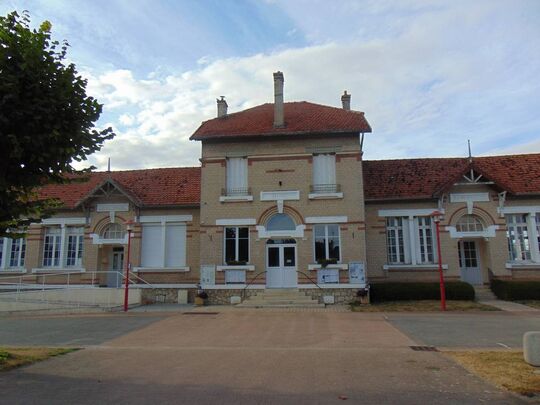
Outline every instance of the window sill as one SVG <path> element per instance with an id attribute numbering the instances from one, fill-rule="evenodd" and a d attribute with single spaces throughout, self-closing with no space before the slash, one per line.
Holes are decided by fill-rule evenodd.
<path id="1" fill-rule="evenodd" d="M 397 271 L 401 270 L 405 271 L 426 270 L 438 270 L 438 264 L 421 264 L 415 265 L 409 264 L 403 265 L 393 264 L 389 265 L 387 264 L 382 266 L 384 270 Z M 443 270 L 447 270 L 448 266 L 446 263 L 442 265 Z"/>
<path id="2" fill-rule="evenodd" d="M 255 265 L 219 265 L 217 266 L 216 267 L 216 271 L 236 270 L 254 271 L 255 269 Z"/>
<path id="3" fill-rule="evenodd" d="M 333 269 L 344 270 L 348 270 L 348 264 L 328 264 L 324 269 Z M 322 265 L 318 264 L 308 264 L 308 270 L 316 270 L 323 269 L 323 268 Z"/>
<path id="4" fill-rule="evenodd" d="M 24 268 L 7 268 L 5 269 L 0 269 L 0 274 L 23 274 L 27 272 L 28 271 Z"/>
<path id="5" fill-rule="evenodd" d="M 134 267 L 132 271 L 136 273 L 138 272 L 151 273 L 174 273 L 187 272 L 191 271 L 189 266 L 185 266 L 183 267 Z"/>
<path id="6" fill-rule="evenodd" d="M 247 195 L 245 196 L 220 196 L 219 199 L 220 202 L 229 202 L 248 201 L 253 201 L 253 196 L 251 195 Z"/>
<path id="7" fill-rule="evenodd" d="M 338 192 L 334 193 L 311 193 L 307 196 L 310 200 L 317 199 L 321 199 L 319 200 L 326 199 L 341 199 L 343 198 L 343 194 L 342 192 L 336 193 Z"/>
<path id="8" fill-rule="evenodd" d="M 47 267 L 43 268 L 34 268 L 30 271 L 33 273 L 53 273 L 51 274 L 58 273 L 81 273 L 86 272 L 86 268 L 76 268 L 56 267 Z"/>
<path id="9" fill-rule="evenodd" d="M 507 262 L 504 266 L 508 269 L 540 269 L 540 262 L 532 262 L 529 261 L 525 262 L 521 262 L 523 263 L 517 262 Z"/>

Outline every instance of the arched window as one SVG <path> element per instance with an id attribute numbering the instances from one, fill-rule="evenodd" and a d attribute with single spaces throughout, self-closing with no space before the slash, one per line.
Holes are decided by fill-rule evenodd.
<path id="1" fill-rule="evenodd" d="M 296 230 L 296 226 L 293 220 L 289 215 L 282 213 L 278 213 L 271 217 L 268 221 L 266 227 L 266 231 L 292 231 Z"/>
<path id="2" fill-rule="evenodd" d="M 464 215 L 457 221 L 456 228 L 457 232 L 481 232 L 484 230 L 484 226 L 482 222 L 478 216 L 474 215 Z"/>
<path id="3" fill-rule="evenodd" d="M 120 224 L 116 223 L 109 223 L 104 229 L 102 233 L 102 238 L 105 239 L 123 239 L 125 235 L 125 232 L 123 228 Z"/>

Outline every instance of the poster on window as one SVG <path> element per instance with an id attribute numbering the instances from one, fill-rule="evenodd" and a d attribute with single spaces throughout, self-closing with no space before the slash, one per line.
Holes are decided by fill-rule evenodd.
<path id="1" fill-rule="evenodd" d="M 364 262 L 350 262 L 349 265 L 349 273 L 350 283 L 353 284 L 365 284 L 366 282 L 365 267 Z"/>

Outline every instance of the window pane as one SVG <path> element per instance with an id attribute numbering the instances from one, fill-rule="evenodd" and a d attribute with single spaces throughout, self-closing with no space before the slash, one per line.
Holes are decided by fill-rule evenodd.
<path id="1" fill-rule="evenodd" d="M 226 263 L 232 262 L 236 261 L 236 244 L 235 239 L 227 239 L 225 245 L 225 259 Z"/>
<path id="2" fill-rule="evenodd" d="M 284 266 L 289 267 L 294 267 L 295 265 L 295 247 L 284 247 Z"/>
<path id="3" fill-rule="evenodd" d="M 326 259 L 325 247 L 325 243 L 324 239 L 320 239 L 315 240 L 315 255 L 316 261 Z"/>
<path id="4" fill-rule="evenodd" d="M 249 228 L 245 227 L 240 227 L 242 228 L 238 228 L 239 238 L 248 238 L 249 236 Z"/>
<path id="5" fill-rule="evenodd" d="M 528 229 L 527 226 L 527 216 L 523 214 L 506 215 L 507 227 L 507 234 L 509 254 L 511 261 L 517 261 L 530 260 L 531 258 Z"/>
<path id="6" fill-rule="evenodd" d="M 270 218 L 267 223 L 266 227 L 267 231 L 292 231 L 296 230 L 296 226 L 294 222 L 290 216 L 286 214 L 276 214 Z"/>
<path id="7" fill-rule="evenodd" d="M 315 225 L 314 228 L 314 234 L 316 238 L 324 238 L 325 236 L 325 225 Z"/>
<path id="8" fill-rule="evenodd" d="M 249 240 L 247 239 L 239 239 L 239 247 L 238 252 L 239 258 L 238 256 L 238 261 L 247 263 L 249 260 Z"/>
<path id="9" fill-rule="evenodd" d="M 0 268 L 2 265 L 3 254 L 4 238 L 0 237 Z"/>
<path id="10" fill-rule="evenodd" d="M 233 227 L 228 227 L 226 228 L 225 229 L 225 237 L 229 239 L 230 238 L 234 239 L 236 236 L 237 228 Z"/>
<path id="11" fill-rule="evenodd" d="M 339 238 L 329 238 L 328 241 L 329 252 L 329 256 L 328 259 L 334 259 L 339 261 L 340 257 L 340 251 Z"/>
<path id="12" fill-rule="evenodd" d="M 279 259 L 279 247 L 269 247 L 268 250 L 268 267 L 278 267 L 280 266 Z"/>

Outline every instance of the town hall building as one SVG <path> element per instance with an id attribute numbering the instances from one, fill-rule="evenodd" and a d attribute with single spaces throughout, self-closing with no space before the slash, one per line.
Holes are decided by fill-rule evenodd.
<path id="1" fill-rule="evenodd" d="M 127 260 L 129 238 L 132 288 L 141 288 L 148 299 L 159 296 L 166 301 L 174 301 L 178 291 L 187 291 L 191 302 L 197 289 L 205 289 L 212 303 L 232 304 L 263 291 L 292 288 L 319 302 L 349 303 L 368 283 L 431 281 L 439 279 L 435 221 L 440 221 L 441 262 L 446 280 L 461 280 L 474 285 L 484 285 L 495 279 L 540 280 L 540 154 L 480 157 L 407 159 L 363 161 L 363 139 L 373 132 L 363 112 L 351 110 L 351 94 L 343 93 L 340 108 L 305 102 L 284 102 L 284 75 L 278 71 L 274 75 L 274 102 L 230 114 L 225 98 L 217 99 L 217 117 L 204 122 L 189 139 L 202 144 L 201 166 L 92 173 L 87 182 L 47 186 L 40 190 L 40 198 L 59 198 L 63 207 L 53 216 L 30 226 L 25 239 L 0 239 L 0 277 L 24 276 L 25 283 L 50 283 L 63 284 L 68 273 L 72 284 L 119 287 Z"/>

